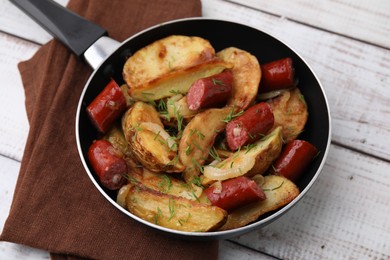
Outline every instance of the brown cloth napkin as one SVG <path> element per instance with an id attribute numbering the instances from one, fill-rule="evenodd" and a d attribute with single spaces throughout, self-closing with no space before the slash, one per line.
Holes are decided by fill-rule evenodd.
<path id="1" fill-rule="evenodd" d="M 75 123 L 76 107 L 84 85 L 92 71 L 86 64 L 76 58 L 62 45 L 56 41 L 51 41 L 40 49 L 32 59 L 19 64 L 26 95 L 26 108 L 30 126 L 29 134 L 10 212 L 2 233 L 0 239 L 50 251 L 52 259 L 77 259 L 81 258 L 110 259 L 216 259 L 218 255 L 218 241 L 201 242 L 182 240 L 163 234 L 133 220 L 113 207 L 96 189 L 85 172 L 78 155 L 75 137 Z M 152 1 L 136 0 L 127 1 L 117 0 L 71 0 L 68 5 L 70 9 L 106 28 L 112 38 L 122 41 L 137 32 L 150 26 L 172 19 L 201 15 L 201 5 L 199 0 L 156 0 Z"/>

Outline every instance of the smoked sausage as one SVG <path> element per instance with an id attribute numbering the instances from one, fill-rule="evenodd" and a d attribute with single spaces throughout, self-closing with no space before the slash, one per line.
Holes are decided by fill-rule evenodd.
<path id="1" fill-rule="evenodd" d="M 87 112 L 91 121 L 94 125 L 100 132 L 105 133 L 111 126 L 116 119 L 123 113 L 127 106 L 126 100 L 122 90 L 114 80 L 111 80 L 103 90 L 91 103 L 87 108 Z"/>
<path id="2" fill-rule="evenodd" d="M 187 95 L 187 103 L 190 110 L 194 111 L 205 108 L 216 107 L 224 106 L 231 95 L 232 90 L 232 86 L 233 76 L 231 70 L 226 70 L 221 73 L 205 78 L 199 79 L 192 84 Z"/>
<path id="3" fill-rule="evenodd" d="M 259 92 L 262 93 L 283 89 L 290 88 L 296 86 L 297 82 L 295 75 L 295 70 L 293 66 L 293 61 L 290 57 L 278 60 L 268 63 L 262 65 L 261 68 L 262 74 L 262 78 L 260 83 Z"/>
<path id="4" fill-rule="evenodd" d="M 235 178 L 224 181 L 221 183 L 222 189 L 217 191 L 215 186 L 211 186 L 204 190 L 206 195 L 212 204 L 212 205 L 217 206 L 226 210 L 227 211 L 231 211 L 237 208 L 256 201 L 260 201 L 266 199 L 266 196 L 262 189 L 252 180 L 246 177 L 242 176 Z"/>
<path id="5" fill-rule="evenodd" d="M 127 172 L 127 168 L 126 161 L 118 155 L 111 143 L 105 140 L 95 140 L 89 148 L 88 153 L 88 158 L 91 165 L 98 177 L 102 185 L 108 189 L 112 190 L 116 190 L 125 184 L 126 180 L 124 176 Z"/>
<path id="6" fill-rule="evenodd" d="M 236 118 L 229 122 L 226 126 L 226 140 L 229 148 L 233 151 L 243 146 L 254 142 L 264 136 L 273 127 L 274 123 L 274 116 L 271 108 L 268 103 L 262 102 L 251 107 L 240 116 Z"/>
<path id="7" fill-rule="evenodd" d="M 316 147 L 310 143 L 306 141 L 302 140 L 293 140 L 286 144 L 282 151 L 280 156 L 273 165 L 271 172 L 272 174 L 284 176 L 294 182 L 298 180 L 312 160 L 317 155 L 318 151 Z"/>

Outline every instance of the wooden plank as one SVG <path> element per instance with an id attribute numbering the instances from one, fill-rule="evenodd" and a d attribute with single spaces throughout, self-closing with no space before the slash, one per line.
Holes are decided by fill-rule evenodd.
<path id="1" fill-rule="evenodd" d="M 332 146 L 329 155 L 329 159 L 317 181 L 303 199 L 285 215 L 273 223 L 264 228 L 234 239 L 238 243 L 283 259 L 338 259 L 342 258 L 361 259 L 390 259 L 390 224 L 388 220 L 390 213 L 390 180 L 388 176 L 390 164 L 337 146 Z"/>
<path id="2" fill-rule="evenodd" d="M 2 1 L 0 8 L 0 31 L 26 39 L 38 43 L 43 44 L 53 38 L 47 32 L 38 25 L 29 17 L 20 10 L 9 1 Z M 68 0 L 54 0 L 63 6 L 68 3 Z"/>
<path id="3" fill-rule="evenodd" d="M 212 0 L 203 2 L 203 16 L 224 19 L 229 19 L 255 27 L 271 34 L 285 42 L 302 55 L 305 60 L 310 64 L 322 83 L 329 102 L 333 123 L 333 139 L 336 143 L 348 146 L 390 161 L 390 137 L 390 112 L 388 104 L 390 103 L 390 88 L 386 87 L 390 84 L 389 72 L 390 68 L 390 50 L 368 45 L 364 43 L 292 22 L 288 20 L 223 1 Z"/>
<path id="4" fill-rule="evenodd" d="M 2 86 L 0 88 L 0 102 L 1 106 L 0 113 L 0 119 L 1 123 L 0 132 L 0 154 L 20 161 L 22 156 L 29 127 L 25 110 L 24 103 L 25 98 L 24 91 L 17 65 L 21 61 L 30 58 L 39 46 L 5 34 L 0 32 L 0 81 Z"/>
<path id="5" fill-rule="evenodd" d="M 390 2 L 385 0 L 373 0 L 369 1 L 363 0 L 353 0 L 333 1 L 321 0 L 317 1 L 299 0 L 290 1 L 278 0 L 269 1 L 263 0 L 229 0 L 229 1 L 252 7 L 258 10 L 274 14 L 282 17 L 329 31 L 348 36 L 365 42 L 369 42 L 383 47 L 390 48 L 390 41 L 387 39 L 390 34 Z"/>
<path id="6" fill-rule="evenodd" d="M 243 260 L 256 260 L 260 259 L 265 260 L 271 260 L 275 259 L 274 257 L 266 255 L 244 247 L 240 245 L 226 240 L 222 240 L 219 244 L 219 255 L 218 259 L 223 260 L 234 260 L 238 259 Z"/>

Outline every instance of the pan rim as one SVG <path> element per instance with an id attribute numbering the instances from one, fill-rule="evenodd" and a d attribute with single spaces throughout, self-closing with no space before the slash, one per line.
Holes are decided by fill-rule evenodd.
<path id="1" fill-rule="evenodd" d="M 185 18 L 177 19 L 161 23 L 145 29 L 131 36 L 118 45 L 117 49 L 110 55 L 93 71 L 84 87 L 79 100 L 76 112 L 76 121 L 75 125 L 77 149 L 84 168 L 92 182 L 99 191 L 109 202 L 123 213 L 132 218 L 150 227 L 182 238 L 199 239 L 224 239 L 240 235 L 254 230 L 261 227 L 269 224 L 284 214 L 298 203 L 311 188 L 318 178 L 326 162 L 330 148 L 332 131 L 331 114 L 328 100 L 321 82 L 315 72 L 302 56 L 293 48 L 282 40 L 267 32 L 262 29 L 235 21 L 225 19 L 202 17 Z M 189 232 L 170 229 L 149 222 L 131 213 L 119 205 L 104 191 L 91 172 L 84 157 L 80 141 L 79 126 L 80 114 L 83 104 L 85 94 L 90 85 L 90 83 L 99 69 L 106 61 L 110 57 L 120 48 L 136 37 L 149 31 L 171 24 L 190 21 L 199 21 L 197 20 L 205 21 L 209 20 L 214 21 L 231 23 L 250 28 L 268 35 L 283 44 L 295 54 L 305 64 L 316 80 L 321 91 L 327 111 L 328 131 L 327 141 L 322 160 L 311 180 L 295 199 L 282 208 L 268 216 L 257 221 L 242 227 L 230 230 L 209 232 Z"/>

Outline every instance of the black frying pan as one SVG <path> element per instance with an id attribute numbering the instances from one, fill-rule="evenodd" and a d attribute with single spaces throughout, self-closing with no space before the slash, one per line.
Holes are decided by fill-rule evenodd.
<path id="1" fill-rule="evenodd" d="M 153 228 L 184 238 L 198 239 L 215 238 L 220 239 L 240 235 L 270 223 L 282 215 L 296 204 L 307 192 L 317 178 L 324 164 L 329 150 L 331 135 L 330 113 L 327 100 L 320 82 L 303 58 L 285 44 L 274 37 L 255 28 L 229 21 L 206 18 L 194 18 L 177 20 L 157 25 L 132 36 L 121 44 L 110 38 L 106 37 L 106 31 L 100 27 L 85 20 L 52 1 L 48 0 L 37 0 L 33 1 L 19 0 L 10 0 L 28 14 L 64 44 L 78 56 L 83 58 L 95 69 L 84 88 L 78 106 L 76 118 L 76 135 L 78 148 L 81 160 L 89 177 L 96 187 L 109 202 L 125 214 Z M 317 147 L 320 152 L 307 171 L 297 184 L 301 191 L 300 195 L 286 206 L 259 219 L 255 222 L 244 227 L 232 230 L 205 233 L 176 231 L 159 226 L 139 218 L 121 207 L 115 201 L 117 195 L 101 186 L 86 158 L 88 149 L 93 140 L 99 135 L 87 116 L 86 108 L 113 77 L 118 83 L 122 83 L 122 69 L 127 57 L 141 48 L 157 40 L 173 34 L 179 35 L 198 36 L 209 40 L 216 51 L 233 46 L 248 51 L 257 57 L 261 64 L 286 57 L 292 57 L 299 81 L 299 88 L 305 97 L 309 110 L 309 119 L 300 138 L 308 141 Z"/>

